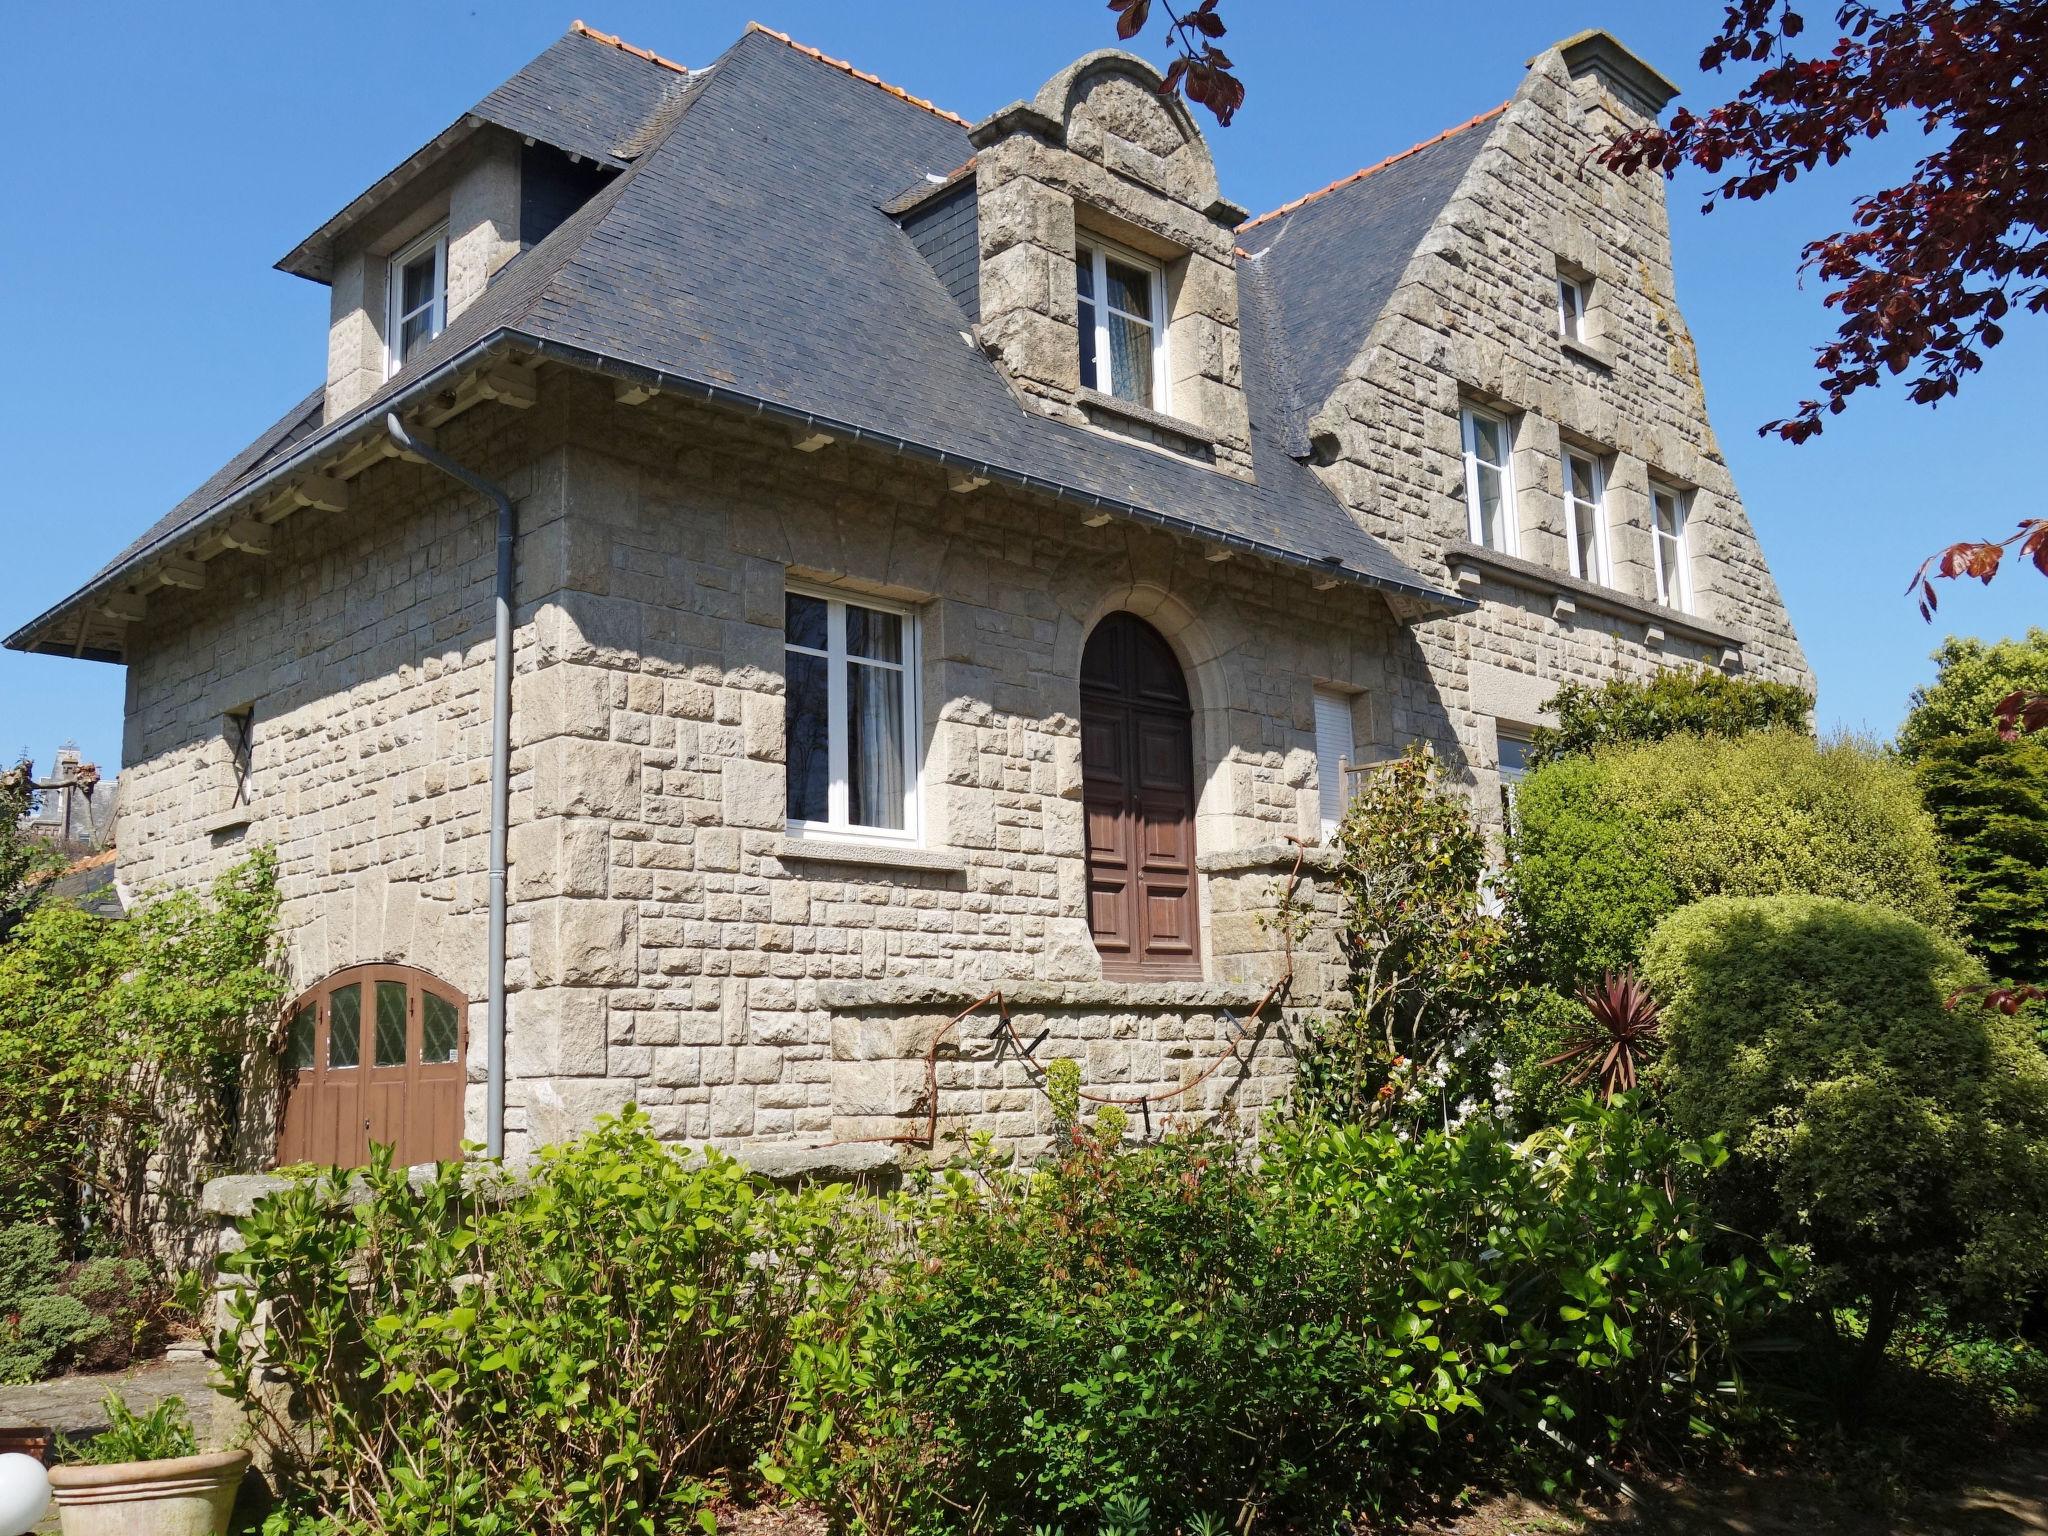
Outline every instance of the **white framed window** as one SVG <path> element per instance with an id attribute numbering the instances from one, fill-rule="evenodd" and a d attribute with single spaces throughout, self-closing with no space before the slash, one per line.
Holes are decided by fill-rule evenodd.
<path id="1" fill-rule="evenodd" d="M 387 328 L 387 374 L 395 374 L 416 350 L 441 332 L 446 322 L 447 231 L 445 225 L 429 232 L 397 252 L 389 262 L 389 310 Z"/>
<path id="2" fill-rule="evenodd" d="M 1689 494 L 1668 486 L 1651 482 L 1653 564 L 1656 586 L 1656 599 L 1659 603 L 1682 612 L 1691 612 L 1691 591 L 1687 527 L 1690 499 Z"/>
<path id="3" fill-rule="evenodd" d="M 855 601 L 791 586 L 785 597 L 787 815 L 789 832 L 911 843 L 920 836 L 917 677 L 918 635 L 917 616 L 899 607 L 866 598 Z"/>
<path id="4" fill-rule="evenodd" d="M 1568 563 L 1571 574 L 1585 580 L 1606 584 L 1611 580 L 1604 496 L 1604 472 L 1601 462 L 1589 453 L 1569 448 L 1564 452 L 1565 504 Z"/>
<path id="5" fill-rule="evenodd" d="M 1463 414 L 1464 450 L 1470 537 L 1473 543 L 1512 555 L 1516 550 L 1511 463 L 1512 432 L 1507 418 L 1482 407 L 1467 406 Z"/>
<path id="6" fill-rule="evenodd" d="M 1497 763 L 1504 827 L 1512 828 L 1516 799 L 1520 784 L 1527 774 L 1531 736 L 1520 729 L 1496 722 Z"/>
<path id="7" fill-rule="evenodd" d="M 1352 697 L 1335 689 L 1318 687 L 1313 694 L 1315 739 L 1321 829 L 1326 840 L 1333 836 L 1344 815 L 1349 789 L 1347 769 L 1356 766 Z"/>
<path id="8" fill-rule="evenodd" d="M 1584 342 L 1588 336 L 1588 319 L 1589 283 L 1560 275 L 1557 280 L 1558 312 L 1560 335 L 1569 341 Z"/>
<path id="9" fill-rule="evenodd" d="M 1157 264 L 1124 249 L 1089 239 L 1077 243 L 1076 258 L 1080 371 L 1082 386 L 1163 412 L 1167 410 L 1166 326 L 1164 273 Z"/>

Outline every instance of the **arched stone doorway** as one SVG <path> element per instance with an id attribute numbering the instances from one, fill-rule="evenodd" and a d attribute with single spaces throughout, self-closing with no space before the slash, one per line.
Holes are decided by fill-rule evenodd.
<path id="1" fill-rule="evenodd" d="M 350 967 L 327 977 L 296 1000 L 289 1012 L 282 1063 L 286 1102 L 277 1152 L 278 1162 L 350 1167 L 367 1164 L 371 1143 L 391 1145 L 399 1166 L 458 1158 L 463 1125 L 467 1001 L 452 988 L 424 971 L 400 965 L 373 964 Z"/>
<path id="2" fill-rule="evenodd" d="M 1087 638 L 1080 671 L 1083 795 L 1087 852 L 1089 924 L 1107 978 L 1142 979 L 1200 976 L 1199 915 L 1195 876 L 1195 785 L 1192 744 L 1192 714 L 1186 679 L 1170 647 L 1156 629 L 1134 614 L 1120 611 L 1105 617 Z"/>

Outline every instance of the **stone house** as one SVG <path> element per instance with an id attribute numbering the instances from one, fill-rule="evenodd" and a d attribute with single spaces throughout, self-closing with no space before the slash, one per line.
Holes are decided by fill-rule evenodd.
<path id="1" fill-rule="evenodd" d="M 289 965 L 306 994 L 282 1028 L 285 1154 L 352 1160 L 372 1135 L 425 1157 L 467 1135 L 516 1152 L 634 1099 L 674 1138 L 814 1144 L 977 1126 L 1025 1142 L 1048 1125 L 1023 1054 L 1077 1058 L 1088 1089 L 1133 1100 L 1133 1120 L 1269 1103 L 1289 1082 L 1288 1034 L 1336 981 L 1327 932 L 1289 952 L 1270 920 L 1282 885 L 1327 911 L 1320 839 L 1353 767 L 1426 741 L 1494 808 L 1557 684 L 1690 664 L 1808 683 L 1807 667 L 1709 424 L 1692 342 L 1676 306 L 1662 186 L 1605 174 L 1587 156 L 1613 130 L 1657 114 L 1674 88 L 1604 32 L 1544 50 L 1503 106 L 1255 219 L 1222 195 L 1203 135 L 1146 62 L 1100 51 L 976 124 L 758 26 L 696 70 L 579 25 L 294 248 L 279 265 L 332 290 L 326 378 L 220 472 L 8 645 L 127 666 L 120 878 L 133 889 L 199 880 L 259 841 L 279 850 Z"/>

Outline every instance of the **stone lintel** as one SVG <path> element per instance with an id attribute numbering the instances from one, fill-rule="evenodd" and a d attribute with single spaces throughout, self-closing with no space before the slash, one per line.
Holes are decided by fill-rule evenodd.
<path id="1" fill-rule="evenodd" d="M 1203 874 L 1224 875 L 1261 871 L 1284 873 L 1293 867 L 1296 857 L 1300 857 L 1304 872 L 1327 873 L 1339 867 L 1341 859 L 1337 849 L 1326 845 L 1316 845 L 1303 848 L 1291 842 L 1272 840 L 1237 849 L 1198 853 L 1195 866 Z"/>

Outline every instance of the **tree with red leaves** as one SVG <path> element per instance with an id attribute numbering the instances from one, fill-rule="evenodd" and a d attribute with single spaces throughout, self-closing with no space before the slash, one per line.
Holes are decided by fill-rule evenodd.
<path id="1" fill-rule="evenodd" d="M 1214 44 L 1227 30 L 1218 10 L 1218 0 L 1201 0 L 1193 9 L 1177 13 L 1169 0 L 1156 0 L 1168 19 L 1167 39 L 1177 54 L 1160 85 L 1163 93 L 1184 95 L 1189 101 L 1208 107 L 1220 126 L 1228 126 L 1247 95 L 1230 58 Z M 1117 36 L 1122 41 L 1130 41 L 1145 28 L 1154 0 L 1108 0 L 1108 8 L 1117 14 Z"/>
<path id="2" fill-rule="evenodd" d="M 1833 41 L 1807 52 L 1796 46 L 1806 24 L 1790 0 L 1729 0 L 1722 28 L 1700 56 L 1705 70 L 1751 65 L 1756 72 L 1732 99 L 1701 114 L 1681 108 L 1667 127 L 1650 126 L 1621 136 L 1600 159 L 1623 174 L 1651 166 L 1669 175 L 1689 163 L 1718 178 L 1705 204 L 1762 198 L 1822 164 L 1833 165 L 1904 117 L 1937 141 L 1904 182 L 1858 197 L 1850 228 L 1809 242 L 1804 265 L 1833 287 L 1823 302 L 1843 315 L 1837 336 L 1817 354 L 1822 394 L 1760 430 L 1797 443 L 1817 435 L 1855 392 L 1909 371 L 1908 398 L 1931 406 L 1951 397 L 2001 339 L 2011 314 L 2048 309 L 2048 0 L 1837 0 Z M 2029 518 L 2008 539 L 1959 542 L 1924 562 L 1909 586 L 1930 618 L 1937 602 L 1930 576 L 1991 579 L 2010 550 L 2048 574 L 2048 519 Z"/>

